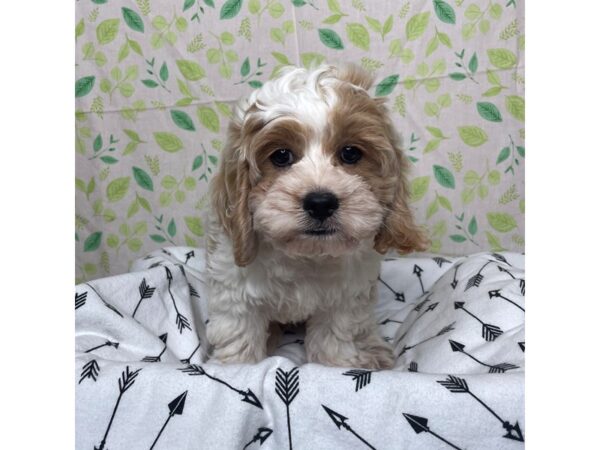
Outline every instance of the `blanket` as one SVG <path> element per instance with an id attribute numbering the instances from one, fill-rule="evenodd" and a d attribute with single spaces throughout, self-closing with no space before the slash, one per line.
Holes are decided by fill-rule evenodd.
<path id="1" fill-rule="evenodd" d="M 516 253 L 482 253 L 464 257 L 433 256 L 386 258 L 382 265 L 376 314 L 383 337 L 394 346 L 397 359 L 394 369 L 377 371 L 355 368 L 329 367 L 307 363 L 302 328 L 289 326 L 272 356 L 255 365 L 224 365 L 208 359 L 205 327 L 207 320 L 203 250 L 186 247 L 160 249 L 133 263 L 132 272 L 76 285 L 76 449 L 364 449 L 521 449 L 524 444 L 524 329 L 525 303 L 524 256 Z"/>

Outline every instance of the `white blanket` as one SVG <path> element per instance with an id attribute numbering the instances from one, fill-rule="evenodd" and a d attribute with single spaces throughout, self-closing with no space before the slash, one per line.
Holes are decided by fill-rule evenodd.
<path id="1" fill-rule="evenodd" d="M 383 264 L 376 312 L 383 336 L 394 345 L 398 358 L 394 370 L 374 371 L 306 364 L 302 330 L 291 328 L 285 332 L 275 355 L 255 365 L 223 365 L 207 360 L 205 330 L 207 318 L 202 270 L 204 265 L 203 250 L 175 247 L 155 252 L 134 264 L 133 273 L 87 282 L 76 287 L 76 449 L 174 449 L 430 449 L 523 449 L 524 432 L 524 257 L 518 253 L 480 254 L 462 258 L 436 257 L 389 258 Z"/>

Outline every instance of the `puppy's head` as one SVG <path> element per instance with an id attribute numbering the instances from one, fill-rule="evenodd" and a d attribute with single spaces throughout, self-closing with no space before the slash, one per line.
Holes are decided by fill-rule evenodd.
<path id="1" fill-rule="evenodd" d="M 239 104 L 229 130 L 228 142 L 222 154 L 221 165 L 212 185 L 212 202 L 221 224 L 232 239 L 236 263 L 240 266 L 248 265 L 255 256 L 259 239 L 264 239 L 291 255 L 313 256 L 324 255 L 337 256 L 351 252 L 363 241 L 369 241 L 381 254 L 393 248 L 402 253 L 426 249 L 428 240 L 415 224 L 407 203 L 408 193 L 406 180 L 407 162 L 400 149 L 400 143 L 382 100 L 371 98 L 367 92 L 373 80 L 367 73 L 354 66 L 340 67 L 325 66 L 311 71 L 291 67 L 277 79 L 270 81 Z"/>

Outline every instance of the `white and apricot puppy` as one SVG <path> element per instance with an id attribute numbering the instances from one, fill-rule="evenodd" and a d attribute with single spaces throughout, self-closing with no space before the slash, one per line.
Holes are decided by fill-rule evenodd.
<path id="1" fill-rule="evenodd" d="M 212 208 L 207 237 L 209 296 L 208 338 L 213 347 L 213 356 L 222 362 L 253 363 L 266 358 L 270 324 L 306 322 L 306 346 L 308 361 L 329 365 L 388 369 L 395 363 L 392 351 L 379 334 L 373 311 L 377 296 L 377 281 L 382 255 L 392 248 L 403 253 L 426 249 L 427 239 L 415 224 L 407 202 L 407 162 L 382 100 L 371 98 L 367 91 L 373 81 L 368 74 L 354 66 L 323 66 L 316 69 L 288 68 L 276 79 L 268 82 L 237 105 L 219 169 L 210 185 Z"/>

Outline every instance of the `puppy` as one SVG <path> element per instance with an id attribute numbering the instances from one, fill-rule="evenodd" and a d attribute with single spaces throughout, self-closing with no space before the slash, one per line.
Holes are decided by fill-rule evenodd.
<path id="1" fill-rule="evenodd" d="M 379 334 L 373 311 L 377 298 L 377 281 L 382 255 L 392 248 L 402 253 L 427 249 L 428 242 L 421 229 L 416 226 L 408 205 L 407 174 L 408 165 L 382 99 L 371 98 L 367 91 L 373 82 L 369 74 L 354 66 L 322 66 L 315 69 L 289 68 L 237 104 L 219 169 L 210 185 L 212 207 L 207 234 L 207 264 L 209 291 L 209 322 L 206 331 L 216 359 L 229 363 L 254 363 L 266 358 L 270 323 L 306 323 L 305 347 L 309 361 L 332 366 L 347 366 L 377 369 L 393 367 L 395 359 L 391 349 Z"/>

